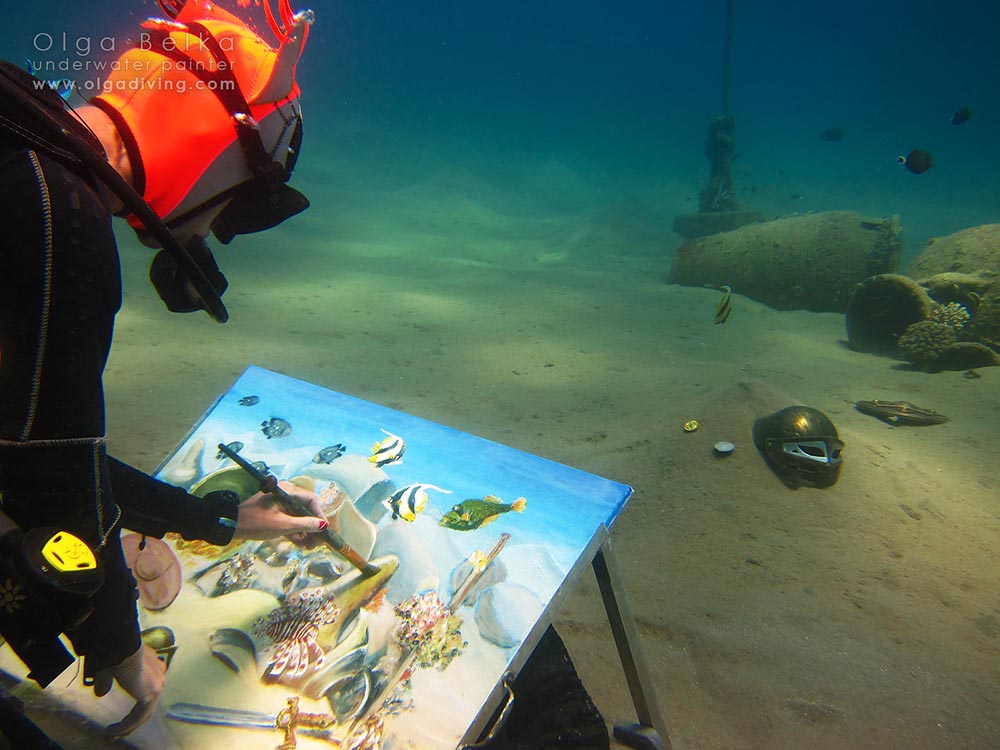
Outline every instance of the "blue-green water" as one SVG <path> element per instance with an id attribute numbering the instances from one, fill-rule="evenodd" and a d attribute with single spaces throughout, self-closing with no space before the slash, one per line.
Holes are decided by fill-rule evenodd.
<path id="1" fill-rule="evenodd" d="M 231 282 L 228 325 L 166 313 L 144 279 L 149 256 L 120 225 L 127 294 L 107 379 L 111 447 L 151 470 L 247 365 L 257 364 L 631 484 L 638 492 L 614 530 L 675 748 L 991 748 L 1000 736 L 1000 606 L 996 585 L 998 494 L 993 452 L 1000 435 L 999 368 L 982 368 L 979 380 L 900 369 L 895 360 L 847 351 L 842 314 L 776 311 L 736 293 L 730 321 L 713 326 L 717 291 L 667 285 L 674 216 L 694 210 L 708 171 L 703 149 L 708 122 L 720 111 L 724 3 L 396 2 L 317 0 L 317 21 L 299 69 L 307 139 L 293 183 L 312 198 L 312 209 L 272 232 L 241 238 L 216 253 Z M 902 217 L 905 266 L 929 238 L 1000 220 L 997 9 L 987 2 L 778 3 L 737 1 L 732 100 L 738 156 L 734 171 L 739 200 L 771 217 L 841 209 Z M 790 400 L 820 407 L 835 420 L 846 443 L 843 477 L 831 490 L 790 492 L 769 473 L 749 443 L 752 419 Z M 40 33 L 70 44 L 62 59 L 91 58 L 105 36 L 122 43 L 155 2 L 45 2 L 5 14 L 0 56 L 20 61 Z M 558 622 L 588 687 L 610 722 L 632 711 L 594 585 L 585 580 Z M 868 398 L 905 399 L 950 415 L 951 423 L 927 428 L 892 428 L 854 411 L 851 403 Z M 909 174 L 895 160 L 916 146 L 932 151 L 936 166 L 924 175 Z M 725 438 L 738 444 L 731 459 L 713 460 L 710 445 Z M 970 122 L 954 127 L 948 118 L 963 105 L 975 109 Z M 844 140 L 828 143 L 819 133 L 843 127 Z M 679 426 L 694 417 L 704 426 L 689 436 Z M 90 40 L 91 52 L 77 55 L 76 40 Z"/>
<path id="2" fill-rule="evenodd" d="M 707 122 L 720 112 L 724 3 L 635 2 L 620 10 L 592 2 L 465 3 L 316 2 L 317 22 L 299 73 L 311 130 L 307 149 L 358 150 L 356 143 L 339 144 L 338 128 L 363 117 L 367 136 L 427 148 L 496 173 L 506 163 L 555 158 L 607 179 L 680 180 L 691 194 L 698 189 L 704 167 L 702 145 Z M 1000 55 L 993 39 L 996 11 L 988 2 L 849 2 L 835 4 L 737 3 L 732 108 L 737 120 L 737 178 L 742 197 L 771 213 L 825 209 L 832 204 L 869 213 L 900 213 L 908 230 L 908 253 L 915 254 L 927 237 L 991 219 L 999 186 L 996 81 Z M 152 1 L 91 3 L 47 2 L 19 10 L 0 39 L 0 53 L 15 61 L 53 44 L 43 58 L 76 61 L 106 57 L 98 49 L 109 37 L 122 47 L 140 18 L 160 12 Z M 937 163 L 932 173 L 918 178 L 897 167 L 895 158 L 918 146 L 932 151 Z M 948 124 L 952 113 L 964 105 L 974 107 L 974 119 L 960 128 Z M 817 134 L 830 127 L 843 127 L 847 137 L 839 143 L 822 142 Z"/>

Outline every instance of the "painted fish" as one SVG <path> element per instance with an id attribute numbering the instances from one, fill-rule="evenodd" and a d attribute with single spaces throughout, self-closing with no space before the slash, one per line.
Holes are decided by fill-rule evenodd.
<path id="1" fill-rule="evenodd" d="M 342 444 L 335 445 L 326 447 L 320 450 L 312 459 L 312 463 L 323 464 L 329 464 L 343 455 L 347 448 Z"/>
<path id="2" fill-rule="evenodd" d="M 715 317 L 715 324 L 724 324 L 728 319 L 730 315 L 732 307 L 731 298 L 731 288 L 728 286 L 722 286 L 723 296 L 716 308 Z"/>
<path id="3" fill-rule="evenodd" d="M 402 457 L 405 451 L 406 444 L 404 440 L 398 436 L 383 429 L 381 431 L 389 437 L 376 442 L 373 446 L 371 455 L 368 460 L 380 468 L 387 465 L 392 465 L 402 463 Z"/>
<path id="4" fill-rule="evenodd" d="M 290 434 L 292 430 L 292 426 L 287 420 L 277 417 L 273 417 L 261 423 L 261 430 L 267 439 L 284 437 Z"/>
<path id="5" fill-rule="evenodd" d="M 250 395 L 239 399 L 238 404 L 242 406 L 253 406 L 257 404 L 260 400 L 259 396 L 254 395 Z"/>
<path id="6" fill-rule="evenodd" d="M 430 484 L 417 483 L 409 485 L 398 490 L 383 501 L 383 505 L 391 512 L 393 521 L 400 518 L 408 522 L 413 522 L 418 514 L 424 510 L 428 501 L 427 489 L 431 489 L 448 494 L 452 492 Z"/>
<path id="7" fill-rule="evenodd" d="M 442 517 L 439 525 L 458 531 L 470 531 L 475 530 L 497 519 L 500 515 L 513 511 L 522 513 L 526 506 L 526 499 L 522 497 L 509 504 L 503 503 L 501 499 L 491 494 L 481 499 L 467 499 L 456 505 Z"/>
<path id="8" fill-rule="evenodd" d="M 234 453 L 238 453 L 244 448 L 244 443 L 238 441 L 234 441 L 229 443 L 224 446 Z M 216 455 L 216 459 L 219 460 L 226 458 L 226 454 L 220 450 Z"/>

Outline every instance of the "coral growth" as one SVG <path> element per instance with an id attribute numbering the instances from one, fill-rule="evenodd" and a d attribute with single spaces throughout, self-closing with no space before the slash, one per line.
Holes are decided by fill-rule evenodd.
<path id="1" fill-rule="evenodd" d="M 438 670 L 444 670 L 466 645 L 462 638 L 460 631 L 462 620 L 451 613 L 450 609 L 441 601 L 436 592 L 430 591 L 411 598 L 396 607 L 396 613 L 401 619 L 396 635 L 400 642 L 415 653 L 417 665 L 423 667 L 436 666 Z"/>
<path id="2" fill-rule="evenodd" d="M 956 302 L 949 302 L 946 304 L 935 304 L 928 318 L 931 322 L 947 325 L 959 332 L 970 321 L 971 317 L 967 308 Z"/>
<path id="3" fill-rule="evenodd" d="M 933 362 L 943 352 L 949 347 L 957 342 L 957 333 L 955 328 L 950 325 L 930 320 L 924 320 L 910 325 L 899 339 L 898 344 L 900 352 L 907 360 L 919 364 L 925 364 Z"/>

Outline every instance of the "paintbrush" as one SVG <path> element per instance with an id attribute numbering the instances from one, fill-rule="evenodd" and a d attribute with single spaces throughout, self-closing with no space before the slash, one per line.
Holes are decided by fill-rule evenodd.
<path id="1" fill-rule="evenodd" d="M 228 457 L 257 481 L 262 491 L 275 497 L 290 515 L 309 516 L 313 515 L 311 509 L 299 499 L 282 489 L 278 484 L 278 480 L 266 470 L 262 471 L 222 443 L 218 445 L 219 451 Z M 374 575 L 380 571 L 378 567 L 370 563 L 356 551 L 337 533 L 329 525 L 317 534 L 330 547 L 347 560 L 366 577 Z"/>

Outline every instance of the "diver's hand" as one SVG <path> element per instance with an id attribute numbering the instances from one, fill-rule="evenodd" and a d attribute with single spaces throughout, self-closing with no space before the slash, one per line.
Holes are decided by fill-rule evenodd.
<path id="1" fill-rule="evenodd" d="M 94 678 L 94 690 L 99 697 L 105 695 L 110 689 L 114 680 L 137 702 L 122 720 L 108 726 L 105 731 L 108 738 L 117 738 L 127 735 L 144 723 L 152 716 L 164 686 L 166 667 L 151 647 L 143 644 L 138 650 L 115 666 L 97 673 Z"/>
<path id="2" fill-rule="evenodd" d="M 328 524 L 322 513 L 320 501 L 314 493 L 288 482 L 280 482 L 279 487 L 294 496 L 310 510 L 313 515 L 299 516 L 287 514 L 277 499 L 268 493 L 259 492 L 240 503 L 234 538 L 252 540 L 267 540 L 285 536 L 298 543 L 309 547 L 309 536 L 326 528 Z"/>

